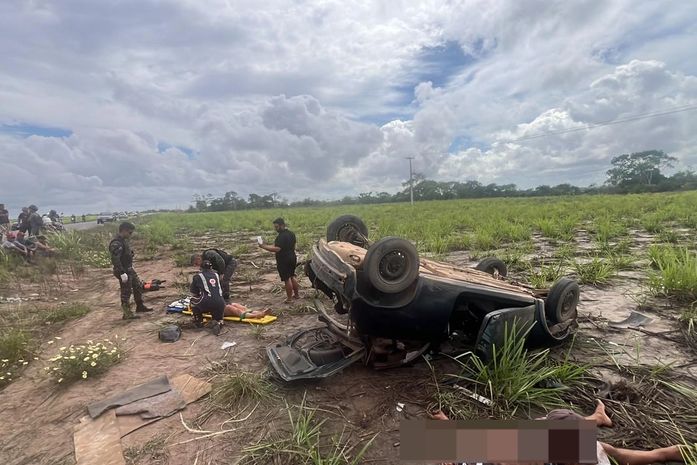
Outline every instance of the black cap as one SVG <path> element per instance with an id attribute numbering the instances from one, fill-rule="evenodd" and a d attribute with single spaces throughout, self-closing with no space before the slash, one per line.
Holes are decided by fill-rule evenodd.
<path id="1" fill-rule="evenodd" d="M 37 211 L 39 209 L 34 205 L 33 204 L 29 206 L 28 209 L 31 210 Z"/>
<path id="2" fill-rule="evenodd" d="M 285 222 L 283 218 L 279 217 L 274 220 L 273 219 L 273 224 L 284 225 L 285 225 Z"/>

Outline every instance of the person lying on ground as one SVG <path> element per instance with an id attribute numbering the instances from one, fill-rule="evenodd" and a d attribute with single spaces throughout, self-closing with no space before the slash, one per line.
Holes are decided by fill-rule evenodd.
<path id="1" fill-rule="evenodd" d="M 220 282 L 224 300 L 229 300 L 230 296 L 230 282 L 235 270 L 237 266 L 237 260 L 231 255 L 220 249 L 206 249 L 199 255 L 196 254 L 191 256 L 191 265 L 199 267 L 203 261 L 209 261 L 212 265 L 212 269 L 216 271 L 222 278 Z"/>
<path id="2" fill-rule="evenodd" d="M 47 256 L 52 256 L 56 253 L 56 249 L 52 248 L 48 246 L 46 236 L 42 235 L 31 237 L 24 239 L 24 243 L 29 247 L 34 249 L 34 250 L 42 255 Z"/>
<path id="3" fill-rule="evenodd" d="M 224 299 L 219 276 L 212 268 L 212 263 L 206 260 L 201 263 L 199 273 L 194 276 L 190 287 L 190 291 L 192 295 L 190 301 L 193 314 L 193 322 L 196 327 L 203 327 L 203 313 L 211 314 L 213 320 L 212 325 L 212 330 L 215 335 L 219 335 L 222 328 L 223 317 L 226 305 Z"/>
<path id="4" fill-rule="evenodd" d="M 26 246 L 17 240 L 17 236 L 18 232 L 10 231 L 5 234 L 5 239 L 2 243 L 2 248 L 7 251 L 18 254 L 19 255 L 26 259 L 30 258 L 32 251 Z"/>
<path id="5" fill-rule="evenodd" d="M 245 318 L 250 319 L 255 319 L 262 318 L 267 315 L 271 315 L 271 309 L 267 308 L 263 310 L 250 310 L 245 306 L 241 304 L 236 303 L 232 303 L 225 306 L 224 311 L 224 316 L 238 317 L 242 322 Z"/>
<path id="6" fill-rule="evenodd" d="M 677 445 L 649 450 L 634 450 L 615 447 L 603 442 L 598 442 L 598 465 L 610 465 L 609 457 L 620 465 L 648 465 L 653 463 L 674 462 L 685 462 L 681 450 L 682 446 Z M 612 427 L 612 421 L 606 413 L 605 406 L 602 401 L 598 400 L 594 413 L 585 417 L 575 412 L 565 409 L 556 409 L 549 412 L 545 417 L 538 418 L 535 420 L 593 420 L 598 427 Z M 449 419 L 441 410 L 429 414 L 432 419 L 445 420 Z"/>

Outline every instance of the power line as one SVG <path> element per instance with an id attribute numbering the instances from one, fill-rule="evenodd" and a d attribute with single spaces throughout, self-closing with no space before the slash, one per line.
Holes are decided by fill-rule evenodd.
<path id="1" fill-rule="evenodd" d="M 515 139 L 507 140 L 504 142 L 515 142 L 538 139 L 554 135 L 558 135 L 588 130 L 600 127 L 624 123 L 639 120 L 646 119 L 688 111 L 697 110 L 697 104 L 693 104 L 674 108 L 669 110 L 639 114 L 623 118 L 590 124 L 584 127 L 572 128 L 542 133 L 529 136 L 525 136 Z"/>
<path id="2" fill-rule="evenodd" d="M 414 157 L 404 157 L 409 160 L 410 176 L 409 180 L 410 192 L 411 205 L 413 205 L 413 177 L 412 164 L 412 160 L 414 160 Z"/>

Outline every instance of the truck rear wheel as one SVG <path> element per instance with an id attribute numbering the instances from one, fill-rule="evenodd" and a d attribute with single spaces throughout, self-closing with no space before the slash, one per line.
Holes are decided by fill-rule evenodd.
<path id="1" fill-rule="evenodd" d="M 371 285 L 379 291 L 390 294 L 395 294 L 406 290 L 419 276 L 419 257 L 416 248 L 407 240 L 395 237 L 385 237 L 374 244 L 369 248 L 366 254 L 363 267 Z"/>

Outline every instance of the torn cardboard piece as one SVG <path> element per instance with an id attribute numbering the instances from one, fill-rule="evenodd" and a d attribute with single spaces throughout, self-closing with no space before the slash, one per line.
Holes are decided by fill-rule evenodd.
<path id="1" fill-rule="evenodd" d="M 90 417 L 95 418 L 102 414 L 106 410 L 111 408 L 129 404 L 136 401 L 161 394 L 170 391 L 171 387 L 167 376 L 162 376 L 153 380 L 130 389 L 114 397 L 91 404 L 87 406 Z"/>
<path id="2" fill-rule="evenodd" d="M 74 436 L 74 442 L 76 461 L 76 465 L 125 465 L 121 443 L 121 437 L 114 410 L 108 410 L 106 413 L 93 420 L 88 417 L 81 420 L 80 424 L 75 427 Z"/>
<path id="3" fill-rule="evenodd" d="M 625 319 L 619 322 L 610 322 L 607 326 L 617 329 L 637 328 L 643 326 L 644 326 L 653 321 L 653 319 L 645 315 L 635 311 L 632 311 L 629 316 Z"/>
<path id="4" fill-rule="evenodd" d="M 172 390 L 177 392 L 185 404 L 187 405 L 199 399 L 210 392 L 212 388 L 211 384 L 207 382 L 186 374 L 182 374 L 174 377 L 170 380 Z M 121 438 L 140 428 L 159 420 L 176 412 L 176 410 L 168 415 L 154 418 L 143 418 L 138 414 L 118 416 L 117 420 Z"/>
<path id="5" fill-rule="evenodd" d="M 171 391 L 155 396 L 137 401 L 130 404 L 119 407 L 115 410 L 116 416 L 131 415 L 137 414 L 144 419 L 150 419 L 170 416 L 180 410 L 184 409 L 187 405 L 178 389 L 172 389 Z"/>

